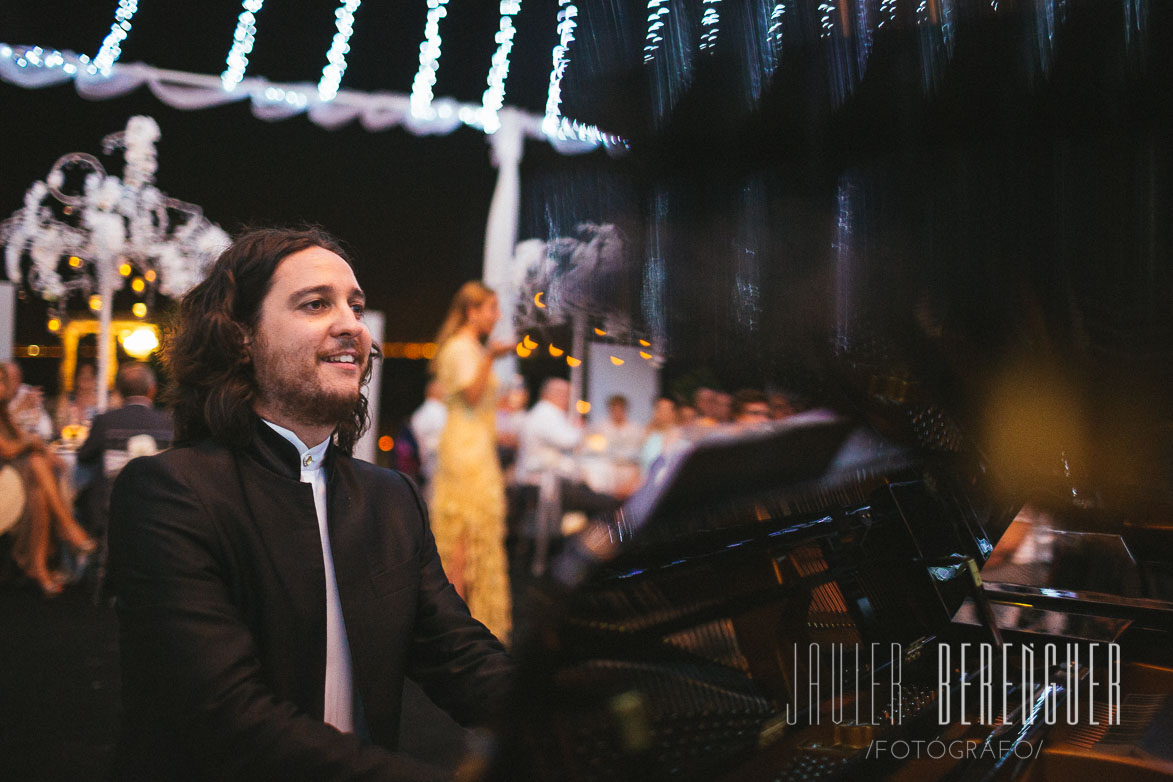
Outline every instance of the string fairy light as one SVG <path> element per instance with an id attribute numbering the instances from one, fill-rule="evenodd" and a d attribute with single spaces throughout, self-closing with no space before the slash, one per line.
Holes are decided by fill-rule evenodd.
<path id="1" fill-rule="evenodd" d="M 100 71 L 104 76 L 109 76 L 111 67 L 121 56 L 121 44 L 127 37 L 131 29 L 131 21 L 137 11 L 138 4 L 137 0 L 119 0 L 118 8 L 115 13 L 115 19 L 97 54 L 93 60 L 91 73 Z"/>
<path id="2" fill-rule="evenodd" d="M 609 149 L 630 149 L 630 143 L 621 136 L 604 132 L 595 126 L 582 123 L 563 117 L 558 120 L 556 127 L 544 133 L 548 138 L 557 139 L 572 139 L 597 146 L 601 145 Z"/>
<path id="3" fill-rule="evenodd" d="M 521 0 L 500 0 L 500 27 L 494 37 L 497 47 L 492 58 L 487 80 L 488 86 L 483 95 L 479 123 L 486 134 L 492 134 L 501 128 L 498 113 L 504 104 L 505 84 L 509 68 L 509 57 L 517 30 L 512 19 L 520 12 Z"/>
<path id="4" fill-rule="evenodd" d="M 44 71 L 59 70 L 71 78 L 77 78 L 81 71 L 97 73 L 88 55 L 29 46 L 14 46 L 0 42 L 0 58 L 9 62 L 19 71 Z M 621 136 L 603 132 L 598 127 L 559 116 L 556 127 L 543 131 L 542 135 L 552 142 L 573 141 L 614 150 L 630 149 L 630 143 Z M 303 89 L 301 84 L 277 84 L 259 80 L 246 86 L 254 101 L 270 104 L 284 104 L 294 109 L 304 110 L 318 97 L 310 90 Z M 458 104 L 455 110 L 463 124 L 484 132 L 490 132 L 482 125 L 480 104 Z M 166 81 L 190 75 L 155 71 L 148 66 L 139 66 L 161 74 Z M 539 127 L 544 120 L 540 115 L 531 119 Z M 202 76 L 189 76 L 193 80 L 206 78 Z M 241 81 L 232 80 L 233 89 Z M 191 81 L 184 80 L 177 82 L 190 85 Z M 226 89 L 222 76 L 221 87 Z"/>
<path id="5" fill-rule="evenodd" d="M 430 119 L 435 115 L 431 105 L 434 95 L 433 89 L 437 79 L 438 64 L 441 53 L 442 40 L 439 31 L 439 21 L 447 16 L 446 4 L 449 0 L 428 0 L 428 10 L 425 23 L 424 40 L 420 46 L 419 69 L 415 77 L 410 98 L 410 107 L 412 115 L 422 119 Z"/>
<path id="6" fill-rule="evenodd" d="M 665 26 L 666 22 L 664 18 L 670 14 L 669 0 L 648 0 L 648 29 L 645 37 L 644 56 L 645 64 L 651 62 L 660 45 L 664 40 L 659 31 Z"/>
<path id="7" fill-rule="evenodd" d="M 775 44 L 780 49 L 782 42 L 784 25 L 783 22 L 786 11 L 786 2 L 778 2 L 773 9 L 770 16 L 770 25 L 768 34 Z"/>
<path id="8" fill-rule="evenodd" d="M 335 10 L 336 30 L 318 86 L 319 99 L 328 102 L 336 97 L 342 78 L 347 66 L 346 57 L 350 50 L 349 42 L 354 30 L 354 17 L 362 0 L 346 0 Z"/>
<path id="9" fill-rule="evenodd" d="M 557 30 L 560 42 L 553 48 L 552 65 L 545 116 L 542 125 L 543 131 L 548 135 L 556 134 L 561 116 L 561 83 L 569 64 L 569 47 L 575 39 L 574 32 L 577 25 L 578 8 L 569 0 L 559 0 L 560 10 L 557 17 L 558 21 Z"/>
<path id="10" fill-rule="evenodd" d="M 834 2 L 830 1 L 819 2 L 818 9 L 822 13 L 820 24 L 821 31 L 819 36 L 824 38 L 829 37 L 832 33 L 835 27 L 834 20 L 834 16 L 837 12 L 837 8 Z"/>
<path id="11" fill-rule="evenodd" d="M 50 49 L 46 50 L 41 47 L 19 47 L 15 49 L 4 43 L 0 48 L 0 57 L 12 61 L 18 68 L 25 69 L 53 70 L 60 68 L 63 72 L 72 76 L 76 74 L 78 69 L 76 64 L 72 62 L 61 51 Z M 93 72 L 97 70 L 86 55 L 76 55 L 70 54 L 69 57 L 84 65 Z"/>
<path id="12" fill-rule="evenodd" d="M 295 108 L 305 108 L 308 104 L 309 99 L 305 93 L 301 91 L 292 89 L 285 89 L 274 86 L 267 86 L 261 95 L 265 100 L 271 103 L 285 103 Z"/>
<path id="13" fill-rule="evenodd" d="M 248 64 L 248 54 L 252 51 L 256 33 L 256 15 L 262 8 L 264 0 L 243 0 L 242 7 L 234 33 L 232 45 L 226 59 L 226 68 L 221 76 L 222 86 L 227 91 L 232 91 L 242 80 Z"/>
<path id="14" fill-rule="evenodd" d="M 701 21 L 702 31 L 699 47 L 702 51 L 715 47 L 719 30 L 720 13 L 718 7 L 720 0 L 703 0 L 703 9 Z"/>

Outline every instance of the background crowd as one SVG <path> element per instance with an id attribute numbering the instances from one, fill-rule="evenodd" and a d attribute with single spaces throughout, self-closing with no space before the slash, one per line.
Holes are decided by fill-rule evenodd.
<path id="1" fill-rule="evenodd" d="M 510 637 L 513 620 L 511 573 L 540 575 L 562 540 L 582 527 L 588 516 L 615 510 L 675 454 L 703 438 L 766 426 L 803 408 L 796 396 L 781 390 L 746 388 L 733 392 L 701 385 L 688 394 L 656 396 L 645 421 L 632 418 L 632 399 L 619 393 L 608 397 L 605 407 L 584 413 L 566 377 L 497 379 L 492 365 L 512 347 L 489 338 L 500 317 L 495 293 L 474 281 L 458 290 L 436 340 L 439 345 L 422 401 L 396 439 L 392 465 L 416 478 L 429 498 L 431 522 L 450 578 L 481 620 L 503 638 Z M 6 495 L 0 522 L 0 549 L 8 581 L 31 580 L 47 598 L 84 579 L 101 595 L 110 484 L 128 459 L 169 447 L 173 436 L 170 414 L 155 405 L 157 378 L 148 364 L 128 361 L 118 369 L 108 412 L 97 414 L 98 380 L 94 365 L 81 362 L 65 392 L 52 399 L 23 381 L 20 365 L 12 361 L 0 368 L 0 459 Z M 655 396 L 656 389 L 637 388 L 640 403 Z"/>
<path id="2" fill-rule="evenodd" d="M 64 393 L 48 407 L 40 389 L 24 384 L 19 363 L 10 362 L 0 365 L 0 477 L 4 488 L 0 511 L 0 550 L 5 572 L 17 579 L 22 576 L 32 580 L 46 597 L 57 596 L 69 584 L 91 574 L 99 592 L 104 570 L 104 539 L 111 481 L 131 457 L 152 454 L 172 444 L 171 415 L 153 406 L 158 384 L 153 370 L 146 364 L 131 361 L 118 368 L 109 410 L 97 414 L 97 377 L 93 364 L 81 364 L 76 371 L 72 393 Z"/>

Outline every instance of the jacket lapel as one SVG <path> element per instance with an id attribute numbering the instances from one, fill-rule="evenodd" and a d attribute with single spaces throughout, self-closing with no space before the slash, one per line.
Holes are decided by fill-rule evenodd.
<path id="1" fill-rule="evenodd" d="M 405 632 L 402 624 L 414 615 L 415 591 L 402 592 L 390 598 L 379 594 L 375 576 L 388 566 L 388 531 L 384 524 L 387 509 L 375 507 L 376 501 L 359 481 L 352 458 L 332 448 L 328 463 L 328 524 L 334 563 L 353 666 L 355 690 L 371 738 L 384 746 L 395 746 L 398 738 L 398 710 L 399 694 L 391 692 L 394 670 L 400 663 L 390 651 L 397 648 L 397 633 Z"/>
<path id="2" fill-rule="evenodd" d="M 294 681 L 302 684 L 296 700 L 316 717 L 322 716 L 325 681 L 325 577 L 322 551 L 311 485 L 300 482 L 297 450 L 258 419 L 258 435 L 252 448 L 237 463 L 248 512 L 262 543 L 259 549 L 271 559 L 269 572 L 280 584 L 279 593 L 285 596 L 289 615 L 297 625 L 291 629 L 291 636 L 306 639 L 306 647 L 279 651 L 294 671 Z"/>

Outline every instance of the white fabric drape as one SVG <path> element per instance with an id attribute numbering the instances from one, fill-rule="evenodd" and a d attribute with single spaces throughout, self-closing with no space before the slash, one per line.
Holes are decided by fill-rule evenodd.
<path id="1" fill-rule="evenodd" d="M 0 79 L 27 88 L 42 88 L 73 80 L 77 92 L 86 99 L 101 100 L 123 95 L 145 85 L 158 100 L 174 108 L 193 111 L 248 99 L 253 115 L 265 121 L 278 121 L 304 113 L 317 125 L 331 131 L 357 120 L 370 133 L 401 127 L 416 135 L 444 135 L 455 131 L 469 116 L 479 116 L 480 104 L 462 104 L 450 98 L 433 99 L 431 116 L 420 118 L 411 113 L 408 95 L 382 92 L 368 93 L 343 89 L 330 101 L 319 100 L 316 86 L 309 83 L 274 83 L 258 77 L 245 78 L 232 91 L 224 90 L 220 77 L 167 70 L 139 63 L 114 63 L 108 74 L 90 73 L 88 61 L 71 52 L 52 52 L 54 65 L 48 65 L 45 51 L 28 60 L 28 48 L 0 44 Z M 518 228 L 520 201 L 520 164 L 526 137 L 548 142 L 561 154 L 582 154 L 603 145 L 600 141 L 549 136 L 541 130 L 541 117 L 507 107 L 499 111 L 500 129 L 488 137 L 498 175 L 486 228 L 483 279 L 498 292 L 503 316 L 494 337 L 505 340 L 513 340 L 511 316 L 516 302 L 511 269 Z M 497 363 L 498 377 L 509 378 L 515 373 L 516 359 L 511 355 Z M 626 145 L 618 138 L 608 151 L 621 151 Z"/>
<path id="2" fill-rule="evenodd" d="M 512 262 L 517 239 L 520 204 L 520 164 L 523 156 L 524 140 L 524 117 L 520 112 L 506 108 L 499 113 L 501 128 L 490 137 L 492 160 L 498 172 L 486 226 L 483 262 L 483 281 L 497 292 L 500 310 L 505 316 L 499 320 L 492 337 L 510 342 L 518 337 L 513 334 L 512 314 L 515 308 L 517 295 L 513 283 Z M 498 377 L 508 379 L 516 373 L 516 356 L 511 353 L 497 360 L 494 367 Z"/>
<path id="3" fill-rule="evenodd" d="M 247 77 L 231 91 L 225 90 L 218 76 L 163 69 L 140 63 L 115 63 L 107 74 L 89 72 L 89 63 L 72 52 L 51 52 L 62 59 L 49 66 L 44 64 L 47 52 L 42 52 L 34 62 L 24 60 L 30 48 L 0 44 L 7 55 L 0 57 L 0 79 L 25 88 L 43 88 L 73 80 L 77 92 L 86 99 L 101 100 L 121 96 L 145 85 L 160 102 L 181 110 L 197 110 L 245 100 L 250 101 L 252 112 L 257 118 L 274 122 L 304 113 L 316 124 L 331 131 L 356 120 L 368 131 L 377 132 L 400 126 L 416 135 L 447 135 L 462 125 L 466 117 L 479 115 L 480 104 L 462 104 L 450 98 L 433 99 L 431 116 L 420 118 L 411 114 L 408 94 L 341 90 L 332 101 L 321 101 L 314 83 L 275 83 L 259 77 Z M 602 146 L 599 141 L 547 136 L 541 129 L 541 117 L 507 108 L 500 113 L 504 133 L 505 115 L 513 115 L 523 136 L 548 142 L 562 154 L 579 154 Z"/>

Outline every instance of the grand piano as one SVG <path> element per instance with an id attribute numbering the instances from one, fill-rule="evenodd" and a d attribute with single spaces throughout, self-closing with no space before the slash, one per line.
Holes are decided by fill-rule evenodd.
<path id="1" fill-rule="evenodd" d="M 596 519 L 565 547 L 527 600 L 530 631 L 515 641 L 522 677 L 516 702 L 485 751 L 486 777 L 497 780 L 789 782 L 822 779 L 969 780 L 1165 779 L 1173 776 L 1173 340 L 1170 273 L 1170 4 L 1114 0 L 1005 1 L 784 3 L 786 46 L 771 91 L 744 123 L 730 118 L 740 83 L 732 46 L 703 61 L 670 129 L 633 145 L 654 198 L 642 231 L 650 257 L 632 271 L 653 344 L 667 340 L 683 363 L 722 367 L 732 376 L 807 378 L 824 408 L 754 431 L 731 431 L 700 440 L 672 460 L 614 515 Z M 873 38 L 856 33 L 886 9 L 893 15 Z M 734 6 L 756 10 L 773 4 L 725 4 L 721 24 L 735 30 Z"/>
<path id="2" fill-rule="evenodd" d="M 539 586 L 537 630 L 518 647 L 524 674 L 516 706 L 499 737 L 491 778 L 518 780 L 795 780 L 830 779 L 966 780 L 1155 779 L 1173 776 L 1173 603 L 1169 589 L 1169 528 L 1074 498 L 1043 494 L 1009 505 L 939 411 L 913 423 L 922 448 L 903 447 L 834 415 L 813 411 L 762 429 L 730 432 L 704 439 L 672 461 L 613 517 L 598 519 L 555 560 L 549 580 Z"/>

